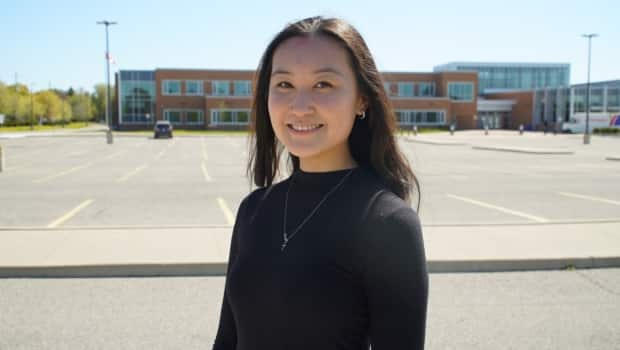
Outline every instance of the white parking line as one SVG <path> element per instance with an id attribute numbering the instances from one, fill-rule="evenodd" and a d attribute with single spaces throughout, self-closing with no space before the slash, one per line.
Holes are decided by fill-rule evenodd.
<path id="1" fill-rule="evenodd" d="M 46 182 L 52 179 L 66 175 L 77 171 L 87 167 L 93 164 L 94 160 L 83 165 L 72 168 L 63 172 L 52 175 L 32 181 L 35 183 L 41 183 Z"/>
<path id="2" fill-rule="evenodd" d="M 70 153 L 66 154 L 69 156 L 75 156 L 85 154 L 88 152 L 86 151 L 79 151 Z"/>
<path id="3" fill-rule="evenodd" d="M 122 151 L 120 151 L 112 154 L 108 156 L 103 158 L 105 160 L 111 159 L 121 154 L 126 153 L 126 151 L 124 150 Z"/>
<path id="4" fill-rule="evenodd" d="M 165 154 L 167 150 L 175 144 L 178 140 L 178 138 L 167 144 L 164 149 L 157 154 L 154 159 L 157 160 L 158 160 Z"/>
<path id="5" fill-rule="evenodd" d="M 616 205 L 620 205 L 620 201 L 616 201 L 603 198 L 584 195 L 577 194 L 573 193 L 563 192 L 558 192 L 558 194 L 570 197 L 572 197 L 594 201 L 602 202 L 604 203 Z"/>
<path id="6" fill-rule="evenodd" d="M 203 136 L 201 139 L 202 148 L 202 152 L 203 158 L 206 162 L 208 160 L 208 156 L 206 148 L 205 140 Z"/>
<path id="7" fill-rule="evenodd" d="M 526 218 L 538 222 L 548 222 L 549 220 L 544 218 L 517 211 L 502 207 L 471 199 L 446 193 L 447 196 L 456 199 L 478 205 L 483 207 L 497 210 L 502 212 L 521 217 Z"/>
<path id="8" fill-rule="evenodd" d="M 219 197 L 218 196 L 217 201 L 219 206 L 226 218 L 229 225 L 234 225 L 234 220 L 235 220 L 234 216 L 232 212 L 223 198 Z"/>
<path id="9" fill-rule="evenodd" d="M 120 178 L 115 181 L 116 183 L 120 183 L 125 181 L 131 177 L 135 175 L 147 167 L 147 164 L 144 164 L 139 167 L 133 170 L 127 174 Z"/>
<path id="10" fill-rule="evenodd" d="M 85 208 L 91 204 L 94 200 L 92 199 L 88 199 L 73 209 L 63 216 L 51 223 L 46 227 L 51 228 L 57 227 L 74 216 L 81 210 Z"/>
<path id="11" fill-rule="evenodd" d="M 239 147 L 239 145 L 232 139 L 234 138 L 227 137 L 226 139 L 229 144 L 234 147 Z"/>
<path id="12" fill-rule="evenodd" d="M 166 150 L 165 148 L 164 150 L 163 150 L 156 155 L 154 159 L 157 160 L 158 160 L 162 157 Z"/>
<path id="13" fill-rule="evenodd" d="M 208 182 L 212 182 L 213 181 L 211 177 L 209 175 L 206 168 L 206 165 L 203 161 L 202 166 L 202 171 L 206 181 Z"/>

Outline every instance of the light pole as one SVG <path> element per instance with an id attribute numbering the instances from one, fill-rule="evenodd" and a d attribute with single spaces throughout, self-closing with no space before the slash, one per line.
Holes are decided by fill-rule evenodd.
<path id="1" fill-rule="evenodd" d="M 106 104 L 105 108 L 106 112 L 106 120 L 107 130 L 106 134 L 107 138 L 107 144 L 113 144 L 113 138 L 110 126 L 109 110 L 110 94 L 109 69 L 109 62 L 110 58 L 109 51 L 108 26 L 117 24 L 117 22 L 113 22 L 105 20 L 103 21 L 98 21 L 97 24 L 101 24 L 105 25 L 106 29 L 106 53 L 105 57 L 106 61 Z"/>
<path id="2" fill-rule="evenodd" d="M 590 142 L 589 122 L 590 102 L 591 89 L 590 88 L 590 75 L 591 53 L 591 39 L 598 36 L 598 34 L 593 33 L 589 34 L 582 34 L 582 37 L 588 38 L 588 66 L 587 85 L 586 108 L 586 123 L 583 144 L 589 144 Z"/>

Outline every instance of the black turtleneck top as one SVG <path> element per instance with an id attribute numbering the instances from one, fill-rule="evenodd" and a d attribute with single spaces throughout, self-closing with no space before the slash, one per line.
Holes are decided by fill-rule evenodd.
<path id="1" fill-rule="evenodd" d="M 288 242 L 282 252 L 284 200 L 292 179 L 287 208 L 287 231 L 290 235 L 329 191 L 348 173 L 350 169 L 316 173 L 299 170 L 282 182 L 253 191 L 241 202 L 233 230 L 223 299 L 218 330 L 213 350 L 346 349 L 398 350 L 424 348 L 428 292 L 428 279 L 421 227 L 417 213 L 383 184 L 370 168 L 358 166 L 334 193 L 323 203 L 311 218 Z"/>

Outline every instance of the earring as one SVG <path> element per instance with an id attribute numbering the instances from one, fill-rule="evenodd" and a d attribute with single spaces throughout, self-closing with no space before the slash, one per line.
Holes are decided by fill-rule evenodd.
<path id="1" fill-rule="evenodd" d="M 365 111 L 363 111 L 361 115 L 362 116 L 358 115 L 358 119 L 361 120 L 365 119 L 366 115 L 365 116 Z"/>

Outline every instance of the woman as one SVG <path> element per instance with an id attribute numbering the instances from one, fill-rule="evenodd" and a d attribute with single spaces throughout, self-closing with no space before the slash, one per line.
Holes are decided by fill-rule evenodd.
<path id="1" fill-rule="evenodd" d="M 259 188 L 247 196 L 240 205 L 233 231 L 220 322 L 213 349 L 368 349 L 370 344 L 373 350 L 423 349 L 424 343 L 428 289 L 428 276 L 419 218 L 408 202 L 416 179 L 398 148 L 394 135 L 395 121 L 378 72 L 368 49 L 360 34 L 344 20 L 313 17 L 289 25 L 274 38 L 263 55 L 256 76 L 252 114 L 251 154 L 247 172 Z M 283 146 L 288 152 L 294 170 L 288 179 L 274 184 Z"/>

